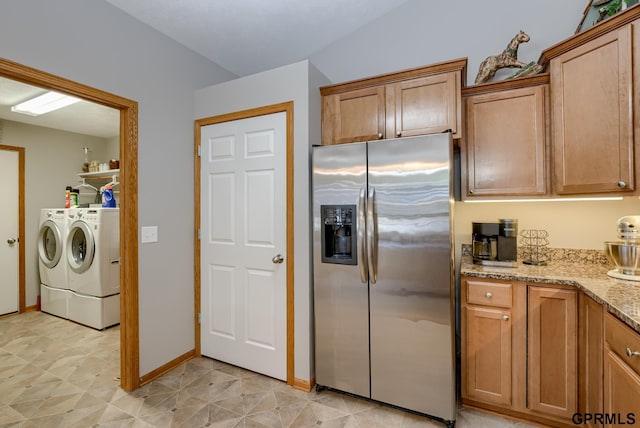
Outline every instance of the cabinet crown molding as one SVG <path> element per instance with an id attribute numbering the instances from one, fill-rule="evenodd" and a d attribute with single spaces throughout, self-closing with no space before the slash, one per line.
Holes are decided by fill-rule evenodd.
<path id="1" fill-rule="evenodd" d="M 320 88 L 321 95 L 326 96 L 354 90 L 403 81 L 409 79 L 456 71 L 461 71 L 462 86 L 466 81 L 467 58 L 457 59 L 425 66 L 413 68 L 397 72 L 379 75 L 332 85 L 325 86 Z"/>
<path id="2" fill-rule="evenodd" d="M 538 75 L 492 82 L 462 88 L 461 92 L 463 97 L 468 96 L 494 92 L 540 85 L 549 84 L 550 80 L 548 73 Z"/>
<path id="3" fill-rule="evenodd" d="M 559 56 L 571 50 L 603 35 L 626 25 L 640 18 L 640 3 L 639 3 L 605 20 L 550 47 L 542 52 L 539 58 L 538 63 L 546 69 L 550 60 Z"/>

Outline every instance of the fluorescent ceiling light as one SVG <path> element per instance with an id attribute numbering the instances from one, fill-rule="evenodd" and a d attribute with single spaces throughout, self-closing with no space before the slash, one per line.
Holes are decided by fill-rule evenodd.
<path id="1" fill-rule="evenodd" d="M 492 200 L 466 200 L 462 202 L 469 203 L 494 203 L 517 202 L 564 202 L 587 201 L 604 201 L 623 200 L 623 197 L 583 197 L 579 198 L 557 198 L 535 199 L 504 199 L 500 200 L 496 199 Z"/>
<path id="2" fill-rule="evenodd" d="M 51 91 L 11 107 L 11 111 L 15 112 L 35 116 L 50 112 L 62 108 L 80 101 L 80 99 L 55 92 Z"/>

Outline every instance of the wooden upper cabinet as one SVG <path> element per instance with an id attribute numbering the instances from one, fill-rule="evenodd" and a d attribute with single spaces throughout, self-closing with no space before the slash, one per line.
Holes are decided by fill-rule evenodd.
<path id="1" fill-rule="evenodd" d="M 326 145 L 431 134 L 451 130 L 454 138 L 457 136 L 461 121 L 461 87 L 466 78 L 466 58 L 452 61 L 319 88 L 322 95 L 322 144 Z"/>
<path id="2" fill-rule="evenodd" d="M 633 62 L 632 23 L 603 34 L 592 40 L 576 46 L 550 60 L 553 152 L 554 164 L 554 187 L 557 194 L 633 193 L 636 188 L 634 168 L 634 129 Z"/>
<path id="3" fill-rule="evenodd" d="M 545 195 L 549 193 L 547 158 L 548 130 L 547 123 L 548 75 L 512 80 L 467 88 L 463 92 L 466 115 L 466 127 L 465 140 L 461 147 L 463 163 L 462 179 L 465 198 L 489 196 L 534 196 Z"/>
<path id="4" fill-rule="evenodd" d="M 387 111 L 395 113 L 389 115 L 387 122 L 387 132 L 388 138 L 422 135 L 443 132 L 451 128 L 452 134 L 457 134 L 457 127 L 460 122 L 460 92 L 456 83 L 456 73 L 445 73 L 432 76 L 397 83 L 387 86 Z"/>
<path id="5" fill-rule="evenodd" d="M 323 97 L 322 132 L 323 145 L 365 141 L 385 138 L 385 87 L 374 87 Z"/>

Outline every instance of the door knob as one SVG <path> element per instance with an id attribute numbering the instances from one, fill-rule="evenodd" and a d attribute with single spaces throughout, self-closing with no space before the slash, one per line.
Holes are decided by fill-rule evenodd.
<path id="1" fill-rule="evenodd" d="M 272 262 L 275 264 L 279 264 L 283 263 L 284 259 L 281 255 L 282 254 L 278 254 L 272 258 Z"/>
<path id="2" fill-rule="evenodd" d="M 11 238 L 7 240 L 7 242 L 10 246 L 11 245 L 15 244 L 16 240 L 17 239 Z"/>

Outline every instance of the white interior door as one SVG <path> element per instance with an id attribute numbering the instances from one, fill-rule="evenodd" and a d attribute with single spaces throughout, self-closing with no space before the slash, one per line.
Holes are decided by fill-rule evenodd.
<path id="1" fill-rule="evenodd" d="M 3 201 L 0 205 L 0 272 L 3 272 L 0 276 L 0 315 L 6 314 L 18 311 L 19 277 L 19 244 L 18 240 L 19 224 L 19 152 L 12 150 L 0 150 L 0 191 Z"/>
<path id="2" fill-rule="evenodd" d="M 204 355 L 280 379 L 286 380 L 286 251 L 286 114 L 282 112 L 206 126 L 201 128 L 201 350 Z"/>

